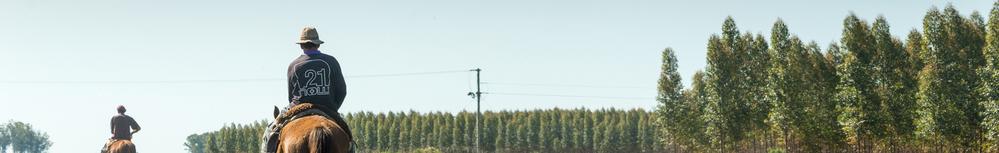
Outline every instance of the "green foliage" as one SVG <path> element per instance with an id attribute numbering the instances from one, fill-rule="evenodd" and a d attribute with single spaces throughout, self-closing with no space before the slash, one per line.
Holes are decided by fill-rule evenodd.
<path id="1" fill-rule="evenodd" d="M 649 121 L 653 113 L 639 109 L 629 110 L 607 109 L 594 110 L 580 109 L 560 109 L 556 108 L 547 110 L 483 112 L 482 146 L 482 150 L 492 152 L 660 152 L 660 142 L 657 141 L 656 132 L 652 127 L 654 122 Z M 462 112 L 454 114 L 441 112 L 421 113 L 411 111 L 383 113 L 361 112 L 347 114 L 345 118 L 351 126 L 357 141 L 359 152 L 414 152 L 427 148 L 435 148 L 445 152 L 469 152 L 474 150 L 474 113 Z M 410 136 L 401 136 L 407 132 Z"/>
<path id="2" fill-rule="evenodd" d="M 997 149 L 997 141 L 999 141 L 999 2 L 996 2 L 993 6 L 989 17 L 985 40 L 986 45 L 983 52 L 986 60 L 986 65 L 978 70 L 979 75 L 982 77 L 982 85 L 978 90 L 983 99 L 980 104 L 984 109 L 981 114 L 984 119 L 982 125 L 984 129 L 987 133 L 985 134 L 989 140 L 990 145 L 993 149 Z"/>
<path id="3" fill-rule="evenodd" d="M 842 40 L 845 52 L 842 63 L 837 66 L 840 77 L 838 82 L 836 99 L 840 106 L 840 122 L 844 124 L 844 130 L 848 135 L 851 142 L 855 144 L 875 144 L 876 146 L 863 146 L 862 150 L 868 151 L 879 148 L 884 150 L 888 146 L 897 146 L 908 143 L 915 130 L 916 107 L 915 100 L 917 86 L 916 77 L 920 63 L 914 52 L 906 49 L 901 41 L 891 35 L 886 19 L 882 16 L 878 17 L 872 26 L 854 15 L 850 15 L 844 21 L 844 32 Z M 910 35 L 909 42 L 915 44 L 919 44 L 918 34 Z"/>
<path id="4" fill-rule="evenodd" d="M 52 144 L 47 134 L 34 129 L 31 125 L 23 122 L 15 121 L 9 121 L 8 123 L 0 124 L 0 152 L 6 152 L 9 148 L 12 152 L 23 153 L 35 153 L 46 152 Z"/>
<path id="5" fill-rule="evenodd" d="M 434 147 L 423 147 L 425 148 L 420 148 L 413 151 L 415 153 L 441 153 L 443 152 L 439 149 Z"/>
<path id="6" fill-rule="evenodd" d="M 840 121 L 845 126 L 845 130 L 854 142 L 860 143 L 868 137 L 872 137 L 879 138 L 884 136 L 883 131 L 885 125 L 882 118 L 880 98 L 874 91 L 874 85 L 875 81 L 872 75 L 874 64 L 876 42 L 875 38 L 871 33 L 869 26 L 866 22 L 859 19 L 854 15 L 850 15 L 844 21 L 843 37 L 841 40 L 845 54 L 842 64 L 838 65 L 840 76 L 840 80 L 837 86 L 837 100 L 841 105 L 841 110 Z"/>
<path id="7" fill-rule="evenodd" d="M 852 14 L 843 19 L 843 35 L 839 42 L 830 44 L 825 52 L 814 43 L 805 43 L 791 33 L 783 21 L 777 20 L 770 32 L 769 42 L 758 35 L 740 34 L 732 18 L 726 18 L 720 35 L 711 35 L 707 42 L 707 67 L 693 76 L 691 87 L 682 91 L 679 99 L 661 98 L 665 95 L 675 95 L 677 85 L 670 84 L 677 78 L 669 68 L 674 61 L 664 54 L 663 69 L 660 79 L 658 121 L 663 143 L 667 152 L 944 152 L 978 152 L 999 150 L 999 88 L 999 37 L 999 2 L 996 2 L 987 23 L 977 12 L 967 16 L 960 15 L 952 5 L 943 10 L 931 9 L 925 16 L 922 31 L 912 30 L 904 41 L 892 35 L 886 18 L 882 16 L 869 23 Z M 598 139 L 615 139 L 610 134 Z"/>
<path id="8" fill-rule="evenodd" d="M 741 83 L 746 82 L 746 73 L 742 73 L 741 68 L 747 65 L 743 63 L 745 56 L 749 50 L 749 42 L 742 38 L 732 18 L 728 17 L 723 23 L 721 36 L 715 35 L 711 36 L 708 43 L 707 58 L 708 65 L 706 69 L 707 82 L 706 86 L 709 95 L 712 95 L 708 101 L 706 118 L 708 134 L 711 138 L 712 146 L 718 148 L 729 148 L 738 146 L 728 146 L 724 144 L 738 144 L 736 143 L 730 143 L 741 141 L 747 133 L 751 124 L 747 120 L 750 113 L 750 109 L 746 99 L 742 99 L 745 88 Z"/>
<path id="9" fill-rule="evenodd" d="M 657 119 L 655 123 L 660 130 L 658 134 L 667 138 L 658 141 L 665 142 L 674 142 L 678 139 L 682 139 L 689 138 L 684 128 L 691 126 L 685 124 L 690 124 L 688 114 L 690 113 L 689 104 L 683 97 L 682 92 L 683 87 L 681 83 L 681 79 L 677 70 L 677 60 L 675 54 L 671 48 L 667 48 L 663 51 L 662 60 L 663 64 L 658 85 L 658 99 L 659 104 L 656 113 Z"/>
<path id="10" fill-rule="evenodd" d="M 262 120 L 247 124 L 231 124 L 223 126 L 220 130 L 208 132 L 200 134 L 193 134 L 187 137 L 186 142 L 183 144 L 188 152 L 195 153 L 255 153 L 260 152 L 260 146 L 262 142 L 262 138 L 263 132 L 268 124 L 268 120 Z"/>
<path id="11" fill-rule="evenodd" d="M 983 109 L 979 103 L 979 95 L 973 92 L 980 86 L 979 78 L 975 71 L 985 63 L 982 54 L 984 42 L 981 25 L 974 19 L 963 17 L 952 6 L 948 6 L 942 13 L 936 9 L 932 9 L 925 15 L 923 33 L 926 45 L 922 48 L 925 65 L 919 75 L 919 87 L 917 96 L 920 107 L 918 125 L 919 133 L 927 140 L 937 145 L 952 146 L 965 149 L 971 148 L 982 141 L 980 124 L 982 120 L 980 113 Z"/>
<path id="12" fill-rule="evenodd" d="M 905 142 L 914 136 L 915 128 L 915 121 L 917 82 L 918 69 L 916 65 L 918 58 L 912 58 L 916 55 L 906 51 L 901 41 L 891 35 L 889 31 L 886 19 L 882 15 L 875 21 L 873 30 L 876 41 L 876 50 L 874 64 L 875 91 L 881 102 L 879 103 L 887 108 L 882 109 L 881 113 L 885 120 L 884 133 L 879 139 L 889 145 L 905 144 Z"/>
<path id="13" fill-rule="evenodd" d="M 777 20 L 772 30 L 770 54 L 772 58 L 771 63 L 769 86 L 771 90 L 767 93 L 774 101 L 771 109 L 769 121 L 774 132 L 780 135 L 786 150 L 791 151 L 807 151 L 812 152 L 834 148 L 842 145 L 842 133 L 839 128 L 839 123 L 835 119 L 838 114 L 835 109 L 836 104 L 831 101 L 834 95 L 836 75 L 830 61 L 823 57 L 817 44 L 813 43 L 805 44 L 795 36 L 791 35 L 783 21 Z"/>
<path id="14" fill-rule="evenodd" d="M 6 128 L 6 126 L 0 126 L 0 152 L 1 152 L 5 153 L 7 149 L 11 142 L 11 137 L 10 133 Z"/>
<path id="15" fill-rule="evenodd" d="M 771 148 L 766 151 L 769 153 L 785 153 L 788 151 L 783 150 L 785 149 L 779 148 Z"/>

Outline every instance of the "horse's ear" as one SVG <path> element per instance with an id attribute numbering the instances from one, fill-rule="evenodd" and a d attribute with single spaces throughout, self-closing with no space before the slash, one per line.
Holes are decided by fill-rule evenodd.
<path id="1" fill-rule="evenodd" d="M 273 117 L 275 118 L 279 115 L 279 111 L 280 112 L 278 107 L 276 106 L 274 106 L 273 113 Z"/>

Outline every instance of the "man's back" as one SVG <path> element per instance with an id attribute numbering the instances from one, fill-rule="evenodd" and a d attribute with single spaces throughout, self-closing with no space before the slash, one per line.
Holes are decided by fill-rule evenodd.
<path id="1" fill-rule="evenodd" d="M 113 117 L 111 121 L 112 132 L 114 139 L 132 139 L 132 132 L 131 134 L 132 129 L 138 129 L 140 128 L 133 118 L 127 115 L 122 114 L 118 114 Z"/>
<path id="2" fill-rule="evenodd" d="M 323 105 L 332 109 L 335 111 L 339 109 L 345 97 L 345 82 L 338 62 L 334 57 L 317 52 L 302 55 L 291 63 L 288 70 L 288 86 L 289 90 L 288 97 L 289 101 L 296 100 L 300 102 L 306 102 Z"/>

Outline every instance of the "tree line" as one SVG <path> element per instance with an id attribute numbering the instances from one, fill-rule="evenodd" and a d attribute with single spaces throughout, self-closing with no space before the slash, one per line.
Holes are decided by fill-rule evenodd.
<path id="1" fill-rule="evenodd" d="M 267 126 L 270 121 L 266 120 L 261 120 L 246 124 L 237 124 L 231 123 L 222 127 L 221 129 L 214 131 L 190 135 L 186 138 L 186 142 L 183 144 L 186 150 L 191 153 L 259 153 L 262 141 L 262 135 Z"/>
<path id="2" fill-rule="evenodd" d="M 491 152 L 658 152 L 652 113 L 641 109 L 622 110 L 618 109 L 601 109 L 597 110 L 577 109 L 555 109 L 544 110 L 516 111 L 487 111 L 482 114 L 482 125 L 480 133 L 480 150 Z M 375 113 L 367 112 L 347 115 L 349 124 L 353 126 L 358 148 L 370 151 L 408 152 L 418 148 L 431 147 L 438 148 L 445 152 L 465 152 L 474 151 L 475 143 L 475 112 L 460 112 L 455 114 L 438 112 L 432 113 L 411 112 L 403 112 Z"/>
<path id="3" fill-rule="evenodd" d="M 762 35 L 739 31 L 732 17 L 724 19 L 720 34 L 711 35 L 707 42 L 707 66 L 693 75 L 690 88 L 684 88 L 677 70 L 677 60 L 672 49 L 663 50 L 663 63 L 658 88 L 657 128 L 666 152 L 962 152 L 999 152 L 999 47 L 999 1 L 991 9 L 988 22 L 976 11 L 965 17 L 951 5 L 943 9 L 932 8 L 924 15 L 922 31 L 912 29 L 904 39 L 892 35 L 885 17 L 880 16 L 869 22 L 853 14 L 848 15 L 843 21 L 842 37 L 824 50 L 814 41 L 806 43 L 790 32 L 789 26 L 779 19 L 773 25 L 768 39 Z"/>
<path id="4" fill-rule="evenodd" d="M 662 152 L 653 123 L 655 119 L 652 112 L 639 109 L 624 110 L 620 109 L 556 109 L 512 111 L 483 111 L 479 150 L 491 152 Z M 470 152 L 475 150 L 475 113 L 466 111 L 455 113 L 438 112 L 422 113 L 411 111 L 407 112 L 360 112 L 344 114 L 353 132 L 359 152 Z M 230 124 L 217 131 L 190 135 L 184 145 L 188 151 L 194 153 L 238 152 L 259 152 L 260 136 L 266 125 L 265 120 L 245 125 Z"/>
<path id="5" fill-rule="evenodd" d="M 46 152 L 53 143 L 49 140 L 49 136 L 45 133 L 35 129 L 30 124 L 17 121 L 10 121 L 6 123 L 0 124 L 0 153 L 6 152 L 9 150 L 15 153 L 37 153 Z"/>

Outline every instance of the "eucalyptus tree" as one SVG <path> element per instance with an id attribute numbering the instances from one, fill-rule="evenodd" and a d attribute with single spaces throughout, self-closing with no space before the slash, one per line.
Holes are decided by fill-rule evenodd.
<path id="1" fill-rule="evenodd" d="M 953 6 L 949 6 L 941 12 L 934 8 L 925 15 L 923 23 L 924 37 L 926 44 L 923 49 L 924 69 L 920 72 L 919 85 L 919 91 L 917 97 L 920 107 L 918 132 L 933 143 L 967 149 L 971 148 L 980 143 L 982 131 L 980 124 L 982 120 L 981 113 L 982 107 L 978 104 L 979 95 L 973 92 L 980 86 L 979 77 L 974 72 L 985 63 L 982 53 L 984 43 L 983 26 L 980 17 L 963 18 Z"/>
<path id="2" fill-rule="evenodd" d="M 842 37 L 840 41 L 842 44 L 842 51 L 845 52 L 842 63 L 838 66 L 840 73 L 840 80 L 837 86 L 837 100 L 841 104 L 842 110 L 840 121 L 843 125 L 845 130 L 849 135 L 851 141 L 858 145 L 863 149 L 870 149 L 871 146 L 864 146 L 875 140 L 886 137 L 885 128 L 886 118 L 882 111 L 881 97 L 876 93 L 876 75 L 873 73 L 878 69 L 875 64 L 877 51 L 877 41 L 875 36 L 871 33 L 869 24 L 862 20 L 852 13 L 844 21 L 844 27 Z"/>
<path id="3" fill-rule="evenodd" d="M 917 92 L 916 67 L 915 55 L 907 52 L 902 42 L 898 38 L 891 36 L 887 22 L 883 16 L 879 16 L 875 21 L 871 30 L 876 41 L 874 67 L 875 92 L 881 101 L 880 104 L 886 108 L 882 109 L 882 113 L 885 120 L 884 136 L 880 138 L 882 142 L 887 143 L 889 151 L 895 151 L 895 147 L 904 143 L 913 138 L 915 130 L 916 92 Z"/>
<path id="4" fill-rule="evenodd" d="M 983 111 L 981 114 L 984 119 L 982 125 L 991 144 L 994 147 L 998 144 L 999 138 L 999 2 L 995 2 L 990 13 L 987 25 L 985 41 L 985 45 L 983 53 L 986 60 L 986 65 L 978 70 L 981 77 L 982 86 L 979 88 L 980 96 L 982 96 L 981 105 L 983 107 Z M 998 148 L 992 148 L 994 150 Z"/>
<path id="5" fill-rule="evenodd" d="M 721 35 L 714 35 L 708 40 L 707 55 L 708 65 L 705 69 L 705 83 L 707 91 L 703 93 L 706 97 L 707 107 L 705 113 L 706 122 L 709 126 L 707 131 L 711 138 L 712 144 L 720 149 L 733 148 L 739 148 L 744 145 L 756 146 L 758 141 L 764 139 L 769 128 L 766 122 L 772 104 L 764 93 L 768 91 L 769 70 L 771 64 L 767 41 L 760 34 L 740 33 L 733 19 L 729 17 L 723 22 Z"/>
<path id="6" fill-rule="evenodd" d="M 838 81 L 836 74 L 836 68 L 832 61 L 824 57 L 820 48 L 817 43 L 812 42 L 805 46 L 805 52 L 801 58 L 804 62 L 801 66 L 806 75 L 802 76 L 807 84 L 803 86 L 804 88 L 801 95 L 805 102 L 807 127 L 804 128 L 806 145 L 808 151 L 831 151 L 838 150 L 844 146 L 844 136 L 839 123 L 836 118 L 839 114 L 836 107 L 837 105 L 834 99 L 836 86 Z"/>
<path id="7" fill-rule="evenodd" d="M 657 88 L 658 94 L 657 98 L 658 104 L 656 112 L 657 117 L 656 124 L 662 137 L 660 141 L 669 144 L 676 142 L 681 135 L 681 129 L 685 127 L 683 120 L 691 118 L 686 115 L 685 102 L 681 93 L 683 89 L 682 80 L 677 70 L 677 60 L 674 51 L 670 48 L 665 48 L 662 53 L 662 64 Z"/>
<path id="8" fill-rule="evenodd" d="M 773 130 L 781 136 L 782 143 L 786 151 L 796 151 L 798 148 L 798 142 L 804 135 L 802 130 L 805 126 L 805 104 L 801 91 L 806 83 L 801 76 L 805 75 L 799 63 L 804 59 L 799 59 L 804 53 L 800 40 L 790 34 L 787 27 L 782 20 L 777 20 L 771 30 L 771 43 L 769 52 L 771 59 L 771 67 L 768 72 L 769 74 L 769 85 L 770 89 L 768 97 L 773 100 L 771 110 L 768 116 L 768 122 Z"/>

